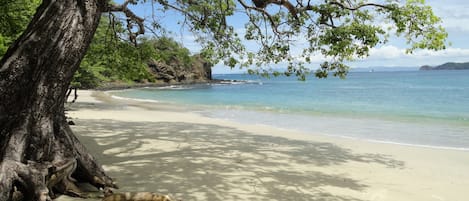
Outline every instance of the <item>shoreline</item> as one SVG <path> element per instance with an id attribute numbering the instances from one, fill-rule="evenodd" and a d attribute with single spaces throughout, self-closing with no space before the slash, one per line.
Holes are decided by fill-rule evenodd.
<path id="1" fill-rule="evenodd" d="M 113 82 L 105 83 L 101 86 L 96 87 L 98 88 L 92 89 L 80 89 L 78 90 L 93 91 L 109 91 L 118 90 L 135 89 L 149 87 L 157 87 L 178 86 L 184 86 L 198 84 L 218 84 L 226 82 L 242 82 L 244 81 L 236 80 L 212 79 L 212 80 L 197 81 L 183 82 L 169 83 L 165 82 L 161 82 L 139 83 L 117 83 Z"/>
<path id="2" fill-rule="evenodd" d="M 154 191 L 173 194 L 185 200 L 360 200 L 403 200 L 416 201 L 439 200 L 457 201 L 466 199 L 465 190 L 469 183 L 469 154 L 463 151 L 446 150 L 369 142 L 365 141 L 326 136 L 316 133 L 307 133 L 261 125 L 244 124 L 227 120 L 205 117 L 184 108 L 158 103 L 141 103 L 129 100 L 117 100 L 107 96 L 104 92 L 86 91 L 78 91 L 79 96 L 76 107 L 67 114 L 78 124 L 72 128 L 82 141 L 104 166 L 105 170 L 121 184 L 122 190 L 143 191 Z"/>
<path id="3" fill-rule="evenodd" d="M 371 138 L 367 134 L 361 135 L 357 135 L 358 132 L 363 132 L 363 130 L 356 131 L 357 128 L 361 128 L 367 126 L 375 130 L 384 124 L 393 124 L 393 126 L 400 125 L 399 129 L 394 129 L 399 132 L 406 129 L 405 127 L 413 127 L 417 128 L 431 126 L 424 131 L 433 130 L 443 130 L 440 128 L 430 128 L 434 125 L 428 123 L 428 121 L 434 121 L 434 123 L 441 123 L 441 121 L 436 119 L 429 120 L 427 119 L 415 122 L 406 118 L 398 120 L 385 118 L 383 119 L 378 119 L 371 117 L 362 117 L 356 118 L 349 116 L 343 117 L 336 114 L 327 114 L 311 116 L 303 114 L 288 113 L 284 113 L 276 111 L 256 110 L 249 110 L 249 108 L 235 109 L 237 108 L 225 108 L 221 107 L 213 110 L 210 106 L 198 105 L 183 105 L 176 103 L 170 103 L 163 101 L 148 99 L 129 98 L 112 94 L 110 93 L 122 90 L 108 90 L 103 93 L 109 94 L 110 98 L 117 99 L 124 101 L 134 102 L 137 106 L 144 107 L 148 107 L 142 103 L 157 104 L 176 107 L 183 107 L 187 110 L 201 115 L 205 117 L 216 119 L 222 119 L 243 124 L 257 124 L 266 125 L 278 129 L 283 129 L 290 130 L 302 133 L 310 133 L 310 130 L 319 130 L 315 127 L 320 123 L 316 123 L 312 126 L 306 127 L 301 127 L 301 124 L 310 121 L 325 123 L 335 121 L 346 122 L 342 126 L 348 129 L 348 135 L 342 135 L 342 131 L 330 132 L 328 133 L 320 131 L 327 126 L 319 127 L 320 133 L 314 133 L 314 134 L 328 137 L 350 139 L 373 143 L 388 144 L 415 147 L 447 150 L 464 151 L 469 152 L 469 147 L 465 144 L 451 144 L 447 142 L 438 144 L 434 144 L 423 141 L 420 143 L 409 142 L 404 139 L 394 140 L 381 138 Z M 267 116 L 273 115 L 277 117 L 282 115 L 282 119 L 270 119 L 270 123 L 257 121 L 246 123 L 247 121 L 244 116 L 250 117 L 255 116 L 263 120 Z M 300 123 L 296 120 L 294 125 L 285 126 L 289 119 L 301 119 Z M 387 130 L 382 130 L 385 136 L 393 131 Z M 224 114 L 228 114 L 229 117 L 224 117 L 224 115 L 218 115 L 219 111 Z M 281 123 L 273 126 L 272 121 Z M 225 82 L 229 80 L 217 80 L 221 82 Z M 338 127 L 333 124 L 328 127 Z M 451 127 L 454 125 L 450 124 L 445 127 Z M 130 88 L 125 90 L 131 90 L 136 88 Z M 449 122 L 457 125 L 459 123 Z M 364 122 L 370 125 L 363 125 Z M 171 86 L 180 86 L 178 85 L 168 85 Z M 420 130 L 414 132 L 423 132 Z M 410 134 L 411 130 L 406 132 Z M 237 113 L 234 116 L 233 112 Z M 247 119 L 252 120 L 252 118 Z"/>

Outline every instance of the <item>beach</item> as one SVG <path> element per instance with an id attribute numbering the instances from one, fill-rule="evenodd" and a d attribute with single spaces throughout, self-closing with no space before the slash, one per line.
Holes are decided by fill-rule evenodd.
<path id="1" fill-rule="evenodd" d="M 117 191 L 148 191 L 171 195 L 182 200 L 291 200 L 344 201 L 466 201 L 469 185 L 469 152 L 464 151 L 429 148 L 380 143 L 322 135 L 320 129 L 311 133 L 277 128 L 266 125 L 243 123 L 217 118 L 203 116 L 184 106 L 145 102 L 113 98 L 106 92 L 80 90 L 77 102 L 71 105 L 67 114 L 75 124 L 72 129 L 78 137 L 120 187 Z M 63 196 L 57 200 L 82 200 Z M 347 128 L 343 128 L 343 132 L 347 132 Z"/>

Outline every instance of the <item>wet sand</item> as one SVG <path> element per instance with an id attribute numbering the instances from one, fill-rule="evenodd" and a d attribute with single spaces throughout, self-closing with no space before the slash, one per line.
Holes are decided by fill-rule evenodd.
<path id="1" fill-rule="evenodd" d="M 111 177 L 115 178 L 120 187 L 119 191 L 147 191 L 169 194 L 183 200 L 234 200 L 246 200 L 357 201 L 467 201 L 467 190 L 469 186 L 469 152 L 450 150 L 444 150 L 377 143 L 348 139 L 323 136 L 320 130 L 309 133 L 304 133 L 259 125 L 242 124 L 225 120 L 205 117 L 178 106 L 113 99 L 104 92 L 79 91 L 79 97 L 68 114 L 76 124 L 72 129 L 89 150 L 93 153 Z M 63 196 L 57 200 L 82 200 Z"/>

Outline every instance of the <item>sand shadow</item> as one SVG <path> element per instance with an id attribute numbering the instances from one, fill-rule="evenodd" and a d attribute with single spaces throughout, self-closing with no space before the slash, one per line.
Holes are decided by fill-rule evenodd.
<path id="1" fill-rule="evenodd" d="M 350 150 L 328 143 L 300 141 L 279 137 L 256 135 L 228 127 L 213 125 L 181 123 L 126 122 L 109 120 L 75 120 L 77 126 L 71 127 L 80 139 L 105 167 L 111 176 L 115 177 L 124 191 L 157 191 L 163 193 L 171 193 L 184 200 L 296 200 L 361 201 L 351 197 L 344 197 L 323 192 L 319 187 L 330 186 L 347 190 L 364 191 L 368 186 L 344 175 L 330 174 L 314 171 L 312 167 L 325 167 L 353 161 L 380 164 L 390 168 L 404 168 L 404 163 L 383 155 L 373 154 L 355 154 Z"/>

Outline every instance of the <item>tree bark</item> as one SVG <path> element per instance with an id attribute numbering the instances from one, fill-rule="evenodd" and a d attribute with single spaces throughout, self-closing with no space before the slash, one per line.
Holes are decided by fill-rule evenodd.
<path id="1" fill-rule="evenodd" d="M 24 33 L 10 48 L 0 62 L 0 200 L 12 200 L 22 196 L 26 200 L 50 200 L 54 193 L 66 193 L 80 195 L 79 191 L 74 184 L 77 180 L 81 182 L 88 182 L 97 187 L 114 187 L 113 182 L 73 134 L 66 121 L 64 113 L 65 96 L 73 76 L 91 41 L 100 19 L 101 13 L 107 1 L 103 0 L 43 0 L 33 19 Z"/>

